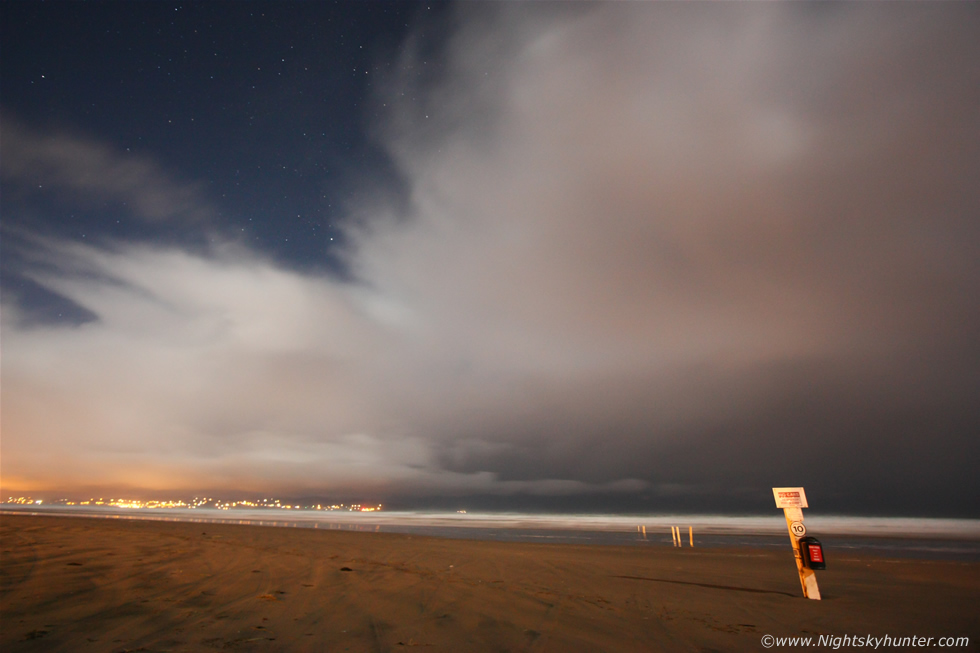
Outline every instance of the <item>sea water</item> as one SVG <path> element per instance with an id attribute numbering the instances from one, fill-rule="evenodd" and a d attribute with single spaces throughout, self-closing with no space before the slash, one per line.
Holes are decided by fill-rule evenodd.
<path id="1" fill-rule="evenodd" d="M 671 527 L 679 527 L 682 547 L 689 547 L 692 533 L 694 547 L 746 547 L 788 549 L 790 545 L 782 513 L 771 515 L 641 515 L 494 513 L 463 513 L 408 511 L 354 512 L 317 510 L 180 508 L 134 509 L 113 507 L 20 505 L 3 504 L 1 513 L 16 514 L 82 516 L 122 519 L 143 519 L 203 523 L 218 523 L 395 533 L 462 539 L 595 545 L 674 546 Z M 980 520 L 813 515 L 805 519 L 808 535 L 818 536 L 830 556 L 839 557 L 860 553 L 888 557 L 980 561 Z"/>

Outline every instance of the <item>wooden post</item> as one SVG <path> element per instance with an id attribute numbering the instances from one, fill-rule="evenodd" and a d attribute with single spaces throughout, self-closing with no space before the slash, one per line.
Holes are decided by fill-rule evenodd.
<path id="1" fill-rule="evenodd" d="M 802 509 L 808 506 L 803 488 L 773 488 L 773 492 L 776 499 L 777 507 L 783 508 L 786 521 L 804 597 L 815 600 L 822 600 L 814 571 L 804 566 L 798 540 L 806 534 Z"/>
<path id="2" fill-rule="evenodd" d="M 689 539 L 690 547 L 692 548 L 694 547 L 693 540 L 693 527 L 689 525 Z"/>
<path id="3" fill-rule="evenodd" d="M 809 599 L 822 600 L 814 571 L 804 567 L 799 544 L 799 538 L 794 531 L 800 528 L 795 524 L 802 524 L 803 520 L 802 508 L 785 508 L 784 513 L 791 542 L 793 547 L 795 560 L 799 575 L 804 596 Z"/>

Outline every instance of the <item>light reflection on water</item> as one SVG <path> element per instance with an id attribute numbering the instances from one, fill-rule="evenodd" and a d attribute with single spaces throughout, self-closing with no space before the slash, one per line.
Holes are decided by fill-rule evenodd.
<path id="1" fill-rule="evenodd" d="M 407 534 L 462 539 L 603 545 L 672 546 L 671 526 L 680 526 L 684 547 L 689 546 L 689 528 L 693 529 L 695 547 L 759 547 L 777 549 L 789 549 L 785 522 L 780 512 L 770 516 L 676 515 L 572 515 L 509 513 L 357 512 L 261 509 L 129 509 L 109 507 L 23 506 L 4 505 L 0 512 L 18 514 L 87 516 L 120 519 L 142 519 L 199 523 L 225 523 L 246 525 Z M 980 561 L 980 520 L 825 516 L 806 516 L 807 534 L 819 536 L 829 554 L 866 553 L 891 557 Z"/>

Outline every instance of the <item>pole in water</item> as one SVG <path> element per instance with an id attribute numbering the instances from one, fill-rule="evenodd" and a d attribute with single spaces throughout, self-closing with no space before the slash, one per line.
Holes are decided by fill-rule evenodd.
<path id="1" fill-rule="evenodd" d="M 693 527 L 689 525 L 689 537 L 690 547 L 692 548 L 694 547 L 693 540 Z"/>

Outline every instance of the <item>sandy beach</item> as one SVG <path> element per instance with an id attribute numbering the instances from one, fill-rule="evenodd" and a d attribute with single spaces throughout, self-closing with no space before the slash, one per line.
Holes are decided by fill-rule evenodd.
<path id="1" fill-rule="evenodd" d="M 4 651 L 400 651 L 414 647 L 437 651 L 763 651 L 762 636 L 971 637 L 970 651 L 976 648 L 977 608 L 980 603 L 980 563 L 895 560 L 828 551 L 828 570 L 819 574 L 822 602 L 803 599 L 788 543 L 785 551 L 531 544 L 439 539 L 395 534 L 171 522 L 3 515 L 0 519 L 0 648 Z"/>

